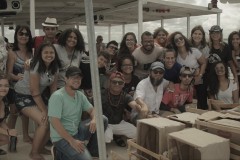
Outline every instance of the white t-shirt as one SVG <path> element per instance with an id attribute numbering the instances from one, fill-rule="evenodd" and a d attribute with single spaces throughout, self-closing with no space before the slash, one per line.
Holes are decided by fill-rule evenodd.
<path id="1" fill-rule="evenodd" d="M 148 77 L 139 82 L 136 88 L 135 94 L 134 95 L 134 99 L 140 98 L 145 102 L 148 107 L 148 109 L 152 112 L 159 113 L 159 110 L 160 104 L 162 100 L 164 90 L 166 89 L 169 83 L 170 82 L 164 79 L 163 79 L 162 83 L 158 86 L 157 91 L 157 93 L 154 89 L 150 81 L 150 78 Z"/>
<path id="2" fill-rule="evenodd" d="M 191 48 L 192 50 L 192 54 L 190 51 L 188 54 L 186 58 L 184 60 L 180 55 L 179 53 L 177 57 L 177 62 L 183 66 L 183 65 L 188 66 L 188 67 L 197 69 L 199 66 L 198 60 L 202 55 L 202 53 L 196 48 Z"/>
<path id="3" fill-rule="evenodd" d="M 154 49 L 152 53 L 150 54 L 145 54 L 141 49 L 141 47 L 136 48 L 132 54 L 134 57 L 136 64 L 135 75 L 139 77 L 139 79 L 143 79 L 147 77 L 149 73 L 149 69 L 151 64 L 162 57 L 163 49 L 164 48 L 154 46 Z"/>
<path id="4" fill-rule="evenodd" d="M 237 83 L 233 83 L 235 82 L 232 80 L 230 80 L 229 85 L 229 86 L 225 91 L 219 90 L 218 94 L 214 97 L 218 100 L 221 100 L 225 102 L 227 104 L 233 104 L 233 96 L 232 92 L 238 89 Z"/>

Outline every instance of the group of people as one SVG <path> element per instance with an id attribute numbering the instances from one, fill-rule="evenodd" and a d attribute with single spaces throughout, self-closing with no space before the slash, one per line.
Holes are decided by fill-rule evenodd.
<path id="1" fill-rule="evenodd" d="M 239 32 L 233 32 L 229 35 L 228 44 L 223 41 L 223 31 L 217 24 L 209 29 L 209 43 L 206 42 L 206 36 L 202 26 L 197 26 L 192 29 L 190 40 L 180 32 L 169 33 L 161 27 L 156 29 L 153 33 L 146 31 L 141 35 L 141 44 L 138 44 L 134 32 L 129 32 L 124 35 L 120 44 L 113 40 L 104 45 L 102 36 L 98 36 L 96 41 L 98 69 L 99 73 L 103 115 L 101 120 L 104 124 L 105 138 L 106 143 L 113 141 L 120 147 L 126 147 L 124 136 L 130 138 L 136 138 L 136 123 L 138 119 L 167 115 L 185 112 L 185 105 L 192 102 L 193 97 L 197 98 L 197 107 L 201 109 L 208 109 L 207 99 L 221 100 L 227 104 L 238 103 L 239 98 L 238 79 L 239 71 L 240 37 Z M 29 155 L 32 160 L 44 160 L 43 154 L 51 154 L 45 146 L 50 137 L 53 144 L 52 148 L 56 159 L 91 159 L 99 156 L 96 132 L 96 121 L 93 103 L 93 98 L 91 80 L 89 54 L 93 54 L 86 51 L 83 36 L 78 29 L 70 28 L 58 33 L 58 26 L 56 18 L 47 18 L 42 24 L 45 35 L 33 37 L 28 26 L 20 25 L 16 27 L 13 46 L 7 50 L 4 41 L 0 39 L 1 55 L 0 60 L 0 146 L 9 143 L 9 136 L 16 136 L 15 124 L 18 116 L 22 117 L 23 141 L 33 144 Z M 33 139 L 28 132 L 28 127 L 29 117 L 37 124 Z M 235 79 L 229 79 L 228 66 L 231 70 Z M 1 149 L 0 154 L 7 154 Z"/>

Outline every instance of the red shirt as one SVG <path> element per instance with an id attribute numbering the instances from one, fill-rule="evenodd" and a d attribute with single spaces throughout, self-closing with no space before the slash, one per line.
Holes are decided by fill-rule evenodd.
<path id="1" fill-rule="evenodd" d="M 168 106 L 172 108 L 178 108 L 180 106 L 184 105 L 186 102 L 191 103 L 193 98 L 193 90 L 191 86 L 188 90 L 186 90 L 184 91 L 180 89 L 180 84 L 178 83 L 176 84 L 174 84 L 174 92 L 168 91 L 166 90 L 164 93 L 162 100 L 163 103 Z"/>

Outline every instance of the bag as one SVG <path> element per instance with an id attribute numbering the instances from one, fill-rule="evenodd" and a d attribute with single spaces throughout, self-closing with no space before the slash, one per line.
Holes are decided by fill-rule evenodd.
<path id="1" fill-rule="evenodd" d="M 9 152 L 16 152 L 17 138 L 16 136 L 10 136 L 9 148 Z"/>

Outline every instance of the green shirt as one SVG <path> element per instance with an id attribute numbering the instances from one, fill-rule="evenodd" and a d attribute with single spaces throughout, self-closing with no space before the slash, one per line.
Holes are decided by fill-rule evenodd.
<path id="1" fill-rule="evenodd" d="M 49 100 L 48 113 L 49 118 L 54 117 L 59 118 L 61 123 L 65 129 L 69 134 L 73 136 L 73 135 L 77 134 L 83 110 L 84 111 L 88 111 L 92 106 L 89 102 L 86 97 L 82 92 L 78 91 L 76 91 L 75 96 L 74 98 L 69 95 L 66 91 L 64 87 L 53 93 Z M 50 122 L 50 136 L 53 142 L 55 142 L 61 140 L 62 138 L 53 127 Z"/>

